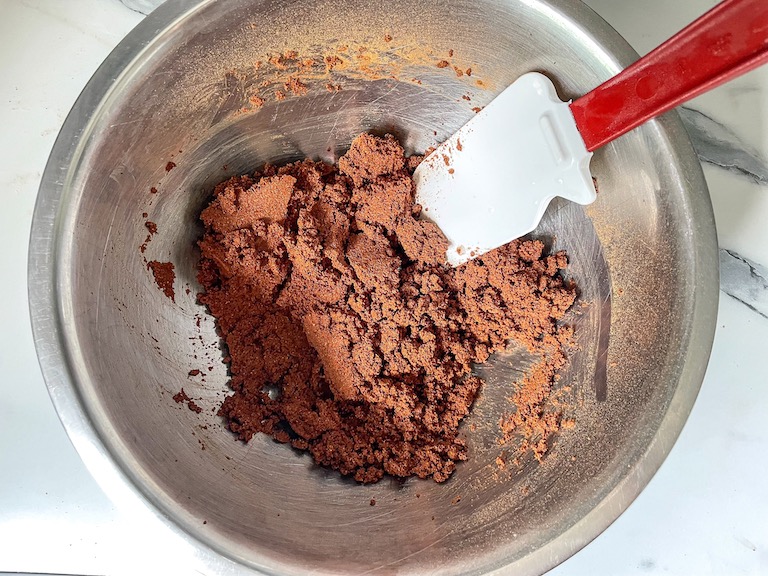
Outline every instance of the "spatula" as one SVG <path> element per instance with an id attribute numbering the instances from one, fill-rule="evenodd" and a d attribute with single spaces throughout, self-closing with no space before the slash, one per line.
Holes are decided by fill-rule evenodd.
<path id="1" fill-rule="evenodd" d="M 533 231 L 551 200 L 557 196 L 582 204 L 590 204 L 597 196 L 589 168 L 592 152 L 643 123 L 699 95 L 768 61 L 768 0 L 725 0 L 640 60 L 590 92 L 570 103 L 561 101 L 550 79 L 536 71 L 523 75 L 425 159 L 415 171 L 416 200 L 422 207 L 422 216 L 436 223 L 450 242 L 446 261 L 455 266 Z"/>

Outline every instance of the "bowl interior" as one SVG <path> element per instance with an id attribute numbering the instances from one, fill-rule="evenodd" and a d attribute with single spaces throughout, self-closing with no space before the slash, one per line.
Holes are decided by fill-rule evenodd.
<path id="1" fill-rule="evenodd" d="M 579 526 L 634 473 L 655 441 L 670 446 L 680 426 L 658 434 L 677 397 L 687 415 L 708 353 L 690 349 L 700 286 L 710 284 L 711 274 L 701 269 L 701 246 L 713 242 L 713 229 L 696 226 L 696 211 L 710 214 L 700 170 L 674 117 L 650 124 L 597 152 L 591 164 L 601 194 L 589 209 L 556 201 L 535 235 L 570 253 L 570 273 L 580 287 L 582 305 L 572 317 L 580 344 L 562 380 L 575 428 L 561 435 L 543 465 L 527 461 L 500 471 L 497 420 L 511 408 L 508 398 L 525 365 L 525 355 L 513 347 L 477 369 L 487 382 L 465 429 L 472 455 L 445 485 L 415 480 L 361 486 L 313 465 L 310 458 L 260 436 L 245 445 L 234 440 L 215 413 L 227 392 L 227 375 L 213 321 L 196 302 L 197 217 L 219 180 L 263 166 L 310 156 L 334 161 L 356 134 L 368 130 L 397 133 L 409 151 L 419 152 L 450 135 L 521 73 L 536 69 L 552 77 L 564 99 L 584 93 L 615 72 L 628 49 L 585 8 L 571 2 L 446 0 L 440 6 L 397 0 L 383 9 L 346 0 L 301 2 L 202 2 L 168 25 L 119 75 L 86 127 L 67 175 L 57 222 L 57 297 L 77 392 L 102 443 L 129 478 L 173 522 L 207 546 L 248 567 L 280 573 L 481 573 L 512 564 L 522 573 L 540 571 L 572 553 L 565 544 L 534 566 L 529 559 Z M 340 54 L 346 65 L 327 73 L 325 65 L 301 71 L 309 92 L 277 101 L 274 94 L 295 70 L 268 58 L 293 50 L 305 59 Z M 145 261 L 172 261 L 176 270 L 175 303 L 158 291 Z M 575 542 L 587 542 L 619 513 L 614 510 L 586 528 Z M 171 400 L 181 387 L 204 409 L 199 415 Z M 142 253 L 148 218 L 158 229 Z M 170 21 L 171 5 L 146 22 Z M 639 475 L 644 483 L 655 467 Z"/>

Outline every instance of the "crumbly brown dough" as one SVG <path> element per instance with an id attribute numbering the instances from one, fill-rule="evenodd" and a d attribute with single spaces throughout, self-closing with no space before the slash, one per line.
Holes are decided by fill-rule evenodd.
<path id="1" fill-rule="evenodd" d="M 200 215 L 206 231 L 201 241 L 199 280 L 205 291 L 198 296 L 215 317 L 228 351 L 233 393 L 219 408 L 231 431 L 247 442 L 258 431 L 311 453 L 316 462 L 363 482 L 376 482 L 385 474 L 403 478 L 414 475 L 444 482 L 468 454 L 458 426 L 470 410 L 482 381 L 470 373 L 473 363 L 481 362 L 516 338 L 542 359 L 515 398 L 517 410 L 505 423 L 504 433 L 518 434 L 541 454 L 562 416 L 545 404 L 573 333 L 557 324 L 575 299 L 575 287 L 565 284 L 559 272 L 568 264 L 564 253 L 546 255 L 540 241 L 513 242 L 455 269 L 444 264 L 447 242 L 437 227 L 418 217 L 412 174 L 421 158 L 407 158 L 394 137 L 359 136 L 336 166 L 308 160 L 280 168 L 268 167 L 259 175 L 234 177 L 216 187 L 211 203 Z"/>
<path id="2" fill-rule="evenodd" d="M 174 289 L 175 273 L 174 264 L 170 262 L 149 261 L 146 266 L 152 273 L 158 288 L 169 298 L 175 302 L 175 294 Z M 141 247 L 146 248 L 146 243 Z"/>

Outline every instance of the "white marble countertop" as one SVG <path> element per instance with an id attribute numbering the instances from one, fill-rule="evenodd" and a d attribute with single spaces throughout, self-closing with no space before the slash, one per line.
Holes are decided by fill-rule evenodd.
<path id="1" fill-rule="evenodd" d="M 28 319 L 26 289 L 27 240 L 38 184 L 53 141 L 79 91 L 110 50 L 142 19 L 143 0 L 3 0 L 0 23 L 0 186 L 5 203 L 0 214 L 0 271 L 0 310 L 6 326 L 0 333 L 0 572 L 78 574 L 182 573 L 183 560 L 164 551 L 165 529 L 148 521 L 140 523 L 111 504 L 85 469 L 59 423 L 38 368 Z M 720 307 L 713 353 L 699 398 L 680 438 L 662 468 L 631 507 L 594 542 L 550 573 L 554 575 L 623 575 L 663 573 L 673 575 L 768 575 L 768 474 L 766 410 L 768 406 L 768 371 L 763 363 L 768 346 L 768 70 L 766 66 L 693 101 L 685 115 L 695 145 L 703 162 L 717 218 L 722 270 Z M 712 0 L 663 1 L 591 0 L 587 2 L 643 54 L 716 3 Z"/>

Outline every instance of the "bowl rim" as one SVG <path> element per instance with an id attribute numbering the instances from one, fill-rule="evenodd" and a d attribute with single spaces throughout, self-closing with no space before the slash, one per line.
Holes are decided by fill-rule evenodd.
<path id="1" fill-rule="evenodd" d="M 68 357 L 63 327 L 65 320 L 60 307 L 57 263 L 60 210 L 67 198 L 66 189 L 88 124 L 125 70 L 148 50 L 158 36 L 209 4 L 213 0 L 168 0 L 139 23 L 106 58 L 88 82 L 67 116 L 53 147 L 41 179 L 33 216 L 28 255 L 28 293 L 33 337 L 41 370 L 51 399 L 68 436 L 89 471 L 116 506 L 140 514 L 150 513 L 194 551 L 194 562 L 207 573 L 253 574 L 259 572 L 228 556 L 189 533 L 165 514 L 119 464 L 99 436 L 85 408 Z M 689 342 L 681 359 L 682 369 L 679 381 L 666 412 L 647 449 L 603 500 L 576 523 L 540 548 L 511 564 L 492 570 L 491 574 L 539 575 L 561 563 L 592 541 L 620 516 L 647 485 L 673 447 L 693 406 L 702 382 L 714 339 L 719 295 L 718 250 L 713 210 L 702 170 L 687 134 L 675 111 L 655 121 L 660 132 L 670 143 L 690 176 L 688 185 L 692 191 L 701 191 L 691 204 L 695 278 Z M 637 59 L 638 55 L 620 35 L 587 5 L 569 0 L 519 0 L 527 4 L 536 4 L 568 17 L 570 26 L 577 21 L 584 41 L 595 43 L 608 57 L 607 66 L 617 72 Z"/>

